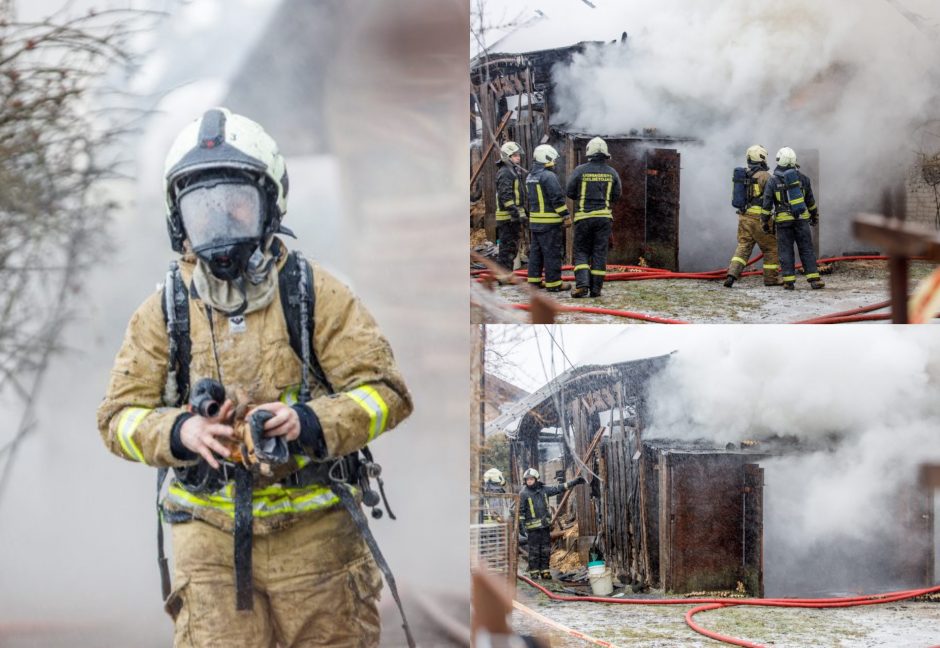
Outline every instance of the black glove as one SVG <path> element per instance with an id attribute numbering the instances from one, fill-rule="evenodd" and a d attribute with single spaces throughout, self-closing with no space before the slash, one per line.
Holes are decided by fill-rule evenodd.
<path id="1" fill-rule="evenodd" d="M 567 486 L 569 489 L 582 484 L 586 483 L 585 477 L 580 476 L 568 482 Z"/>
<path id="2" fill-rule="evenodd" d="M 762 218 L 761 227 L 762 225 L 762 230 L 766 233 L 771 233 L 771 229 L 769 220 L 763 219 Z"/>
<path id="3" fill-rule="evenodd" d="M 819 221 L 819 217 L 818 213 L 810 216 L 809 221 L 810 225 L 814 227 L 818 226 Z"/>
<path id="4" fill-rule="evenodd" d="M 520 217 L 519 211 L 516 206 L 512 206 L 508 208 L 509 215 L 512 221 L 518 221 Z"/>

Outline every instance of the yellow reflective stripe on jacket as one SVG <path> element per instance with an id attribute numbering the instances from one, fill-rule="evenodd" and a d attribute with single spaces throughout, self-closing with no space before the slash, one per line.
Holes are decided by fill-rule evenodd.
<path id="1" fill-rule="evenodd" d="M 261 489 L 257 489 L 252 492 L 252 508 L 254 517 L 266 517 L 285 514 L 293 514 L 325 509 L 334 505 L 340 501 L 328 486 L 317 485 L 295 488 L 274 485 Z M 177 483 L 173 483 L 168 490 L 167 499 L 177 505 L 187 508 L 201 507 L 221 511 L 234 518 L 234 488 L 231 482 L 219 490 L 210 494 L 197 494 L 189 492 Z"/>
<path id="2" fill-rule="evenodd" d="M 536 514 L 534 509 L 534 505 L 531 497 L 529 497 L 528 500 L 529 507 L 530 513 L 531 518 L 536 518 Z"/>
<path id="3" fill-rule="evenodd" d="M 543 194 L 541 184 L 536 184 L 537 197 L 538 203 L 538 209 L 536 213 L 540 214 L 545 212 L 545 207 Z"/>
<path id="4" fill-rule="evenodd" d="M 599 210 L 592 212 L 578 212 L 575 214 L 574 223 L 587 218 L 600 217 L 612 219 L 612 212 L 608 209 L 603 210 Z"/>
<path id="5" fill-rule="evenodd" d="M 368 441 L 372 441 L 379 435 L 385 431 L 388 417 L 388 407 L 381 395 L 372 387 L 367 384 L 345 393 L 344 394 L 349 397 L 362 407 L 368 413 L 370 420 L 370 427 Z"/>
<path id="6" fill-rule="evenodd" d="M 142 452 L 133 439 L 133 435 L 143 419 L 154 410 L 150 408 L 134 407 L 129 407 L 124 410 L 118 419 L 117 428 L 117 434 L 119 442 L 126 456 L 129 458 L 139 462 L 144 462 L 144 458 Z"/>
<path id="7" fill-rule="evenodd" d="M 747 209 L 745 213 L 747 215 L 759 215 L 764 212 L 760 205 L 753 205 Z"/>
<path id="8" fill-rule="evenodd" d="M 563 219 L 560 215 L 549 213 L 531 213 L 529 219 L 530 223 L 545 224 L 561 223 Z"/>
<path id="9" fill-rule="evenodd" d="M 279 401 L 288 405 L 293 405 L 297 403 L 299 397 L 300 385 L 286 387 L 279 397 Z"/>

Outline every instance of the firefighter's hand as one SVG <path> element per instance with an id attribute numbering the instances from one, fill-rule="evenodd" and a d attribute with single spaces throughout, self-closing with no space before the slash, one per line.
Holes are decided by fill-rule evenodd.
<path id="1" fill-rule="evenodd" d="M 569 487 L 579 486 L 577 485 L 585 484 L 586 482 L 585 478 L 583 476 L 579 476 L 573 480 L 569 483 Z"/>
<path id="2" fill-rule="evenodd" d="M 219 422 L 225 418 L 223 414 L 231 414 L 233 407 L 231 401 L 226 401 L 220 411 L 220 415 L 212 419 L 196 415 L 187 419 L 180 428 L 180 441 L 188 449 L 204 458 L 212 468 L 219 469 L 219 464 L 215 455 L 227 458 L 230 454 L 230 449 L 224 443 L 233 440 L 234 432 L 232 426 Z"/>
<path id="3" fill-rule="evenodd" d="M 815 214 L 810 216 L 809 221 L 810 225 L 814 227 L 818 226 L 819 222 L 819 218 L 818 214 Z"/>
<path id="4" fill-rule="evenodd" d="M 763 232 L 768 234 L 771 233 L 771 227 L 769 221 L 763 221 L 761 227 L 762 225 L 762 228 Z"/>
<path id="5" fill-rule="evenodd" d="M 252 415 L 255 411 L 263 409 L 274 414 L 273 418 L 269 419 L 264 425 L 265 437 L 271 437 L 283 436 L 288 443 L 296 439 L 300 436 L 301 426 L 298 414 L 292 407 L 279 401 L 260 405 L 248 412 L 246 418 Z"/>

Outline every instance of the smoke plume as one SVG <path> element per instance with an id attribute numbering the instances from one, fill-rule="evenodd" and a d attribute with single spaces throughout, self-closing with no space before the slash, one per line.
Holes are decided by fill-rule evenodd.
<path id="1" fill-rule="evenodd" d="M 921 585 L 908 571 L 911 550 L 903 533 L 904 524 L 920 524 L 918 508 L 929 500 L 912 495 L 920 464 L 940 461 L 940 399 L 940 342 L 932 328 L 913 330 L 859 328 L 853 331 L 815 328 L 811 334 L 785 327 L 760 327 L 730 334 L 707 334 L 705 344 L 684 345 L 667 367 L 651 384 L 651 419 L 646 434 L 649 438 L 706 439 L 719 446 L 748 439 L 763 439 L 776 435 L 798 438 L 797 452 L 756 461 L 765 469 L 764 509 L 765 581 L 768 595 Z"/>
<path id="2" fill-rule="evenodd" d="M 620 25 L 629 35 L 628 42 L 589 47 L 568 65 L 554 68 L 556 120 L 584 132 L 615 135 L 654 126 L 662 134 L 696 137 L 702 144 L 679 146 L 682 157 L 681 209 L 682 213 L 681 262 L 684 269 L 708 269 L 725 264 L 733 250 L 737 222 L 730 204 L 731 169 L 744 164 L 744 149 L 755 142 L 765 145 L 772 160 L 779 147 L 790 146 L 809 163 L 818 151 L 820 164 L 817 199 L 820 206 L 822 253 L 827 254 L 863 247 L 850 236 L 850 218 L 860 210 L 879 209 L 882 189 L 902 182 L 925 146 L 936 146 L 936 142 L 925 143 L 924 128 L 936 96 L 936 62 L 940 44 L 922 18 L 918 26 L 885 0 L 794 0 L 784 4 L 744 2 L 704 3 L 691 0 L 665 0 L 654 3 L 623 3 L 590 13 L 592 21 Z"/>

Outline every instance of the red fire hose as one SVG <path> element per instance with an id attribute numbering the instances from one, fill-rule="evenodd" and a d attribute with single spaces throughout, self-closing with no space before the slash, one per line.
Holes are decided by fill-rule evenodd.
<path id="1" fill-rule="evenodd" d="M 635 605 L 698 605 L 685 613 L 685 621 L 691 629 L 702 635 L 728 644 L 753 648 L 765 648 L 762 645 L 723 635 L 706 629 L 694 622 L 693 618 L 696 614 L 725 607 L 742 606 L 812 608 L 819 609 L 853 607 L 895 602 L 929 594 L 940 592 L 940 586 L 851 597 L 817 598 L 790 598 L 776 599 L 758 598 L 736 599 L 707 598 L 649 599 L 633 599 L 591 596 L 567 596 L 554 593 L 522 575 L 516 575 L 519 579 L 534 587 L 553 600 L 572 602 L 588 602 Z"/>
<path id="2" fill-rule="evenodd" d="M 722 268 L 698 273 L 686 273 L 674 272 L 667 269 L 620 265 L 610 265 L 606 267 L 619 271 L 607 273 L 604 281 L 626 281 L 668 279 L 686 279 L 709 280 L 723 279 L 726 275 L 726 270 Z M 803 324 L 832 324 L 890 320 L 891 313 L 872 314 L 872 312 L 890 306 L 890 302 L 886 301 L 845 311 L 823 315 L 792 323 Z M 624 310 L 559 304 L 558 309 L 562 312 L 579 312 L 614 316 L 643 321 L 666 324 L 692 324 L 688 321 L 660 317 Z M 850 255 L 823 258 L 819 259 L 818 263 L 829 263 L 841 261 L 879 260 L 887 260 L 888 256 L 878 255 Z M 473 270 L 470 274 L 482 282 L 485 276 L 493 276 L 490 270 Z M 763 253 L 748 261 L 745 267 L 750 266 L 762 259 Z M 522 310 L 530 310 L 527 304 L 513 304 L 511 307 Z M 760 275 L 761 271 L 742 272 L 742 276 Z M 518 270 L 513 273 L 521 278 L 526 276 L 526 270 Z M 563 280 L 572 281 L 572 276 L 562 276 Z M 574 266 L 563 266 L 562 270 L 571 270 Z M 803 267 L 798 263 L 797 268 Z"/>

